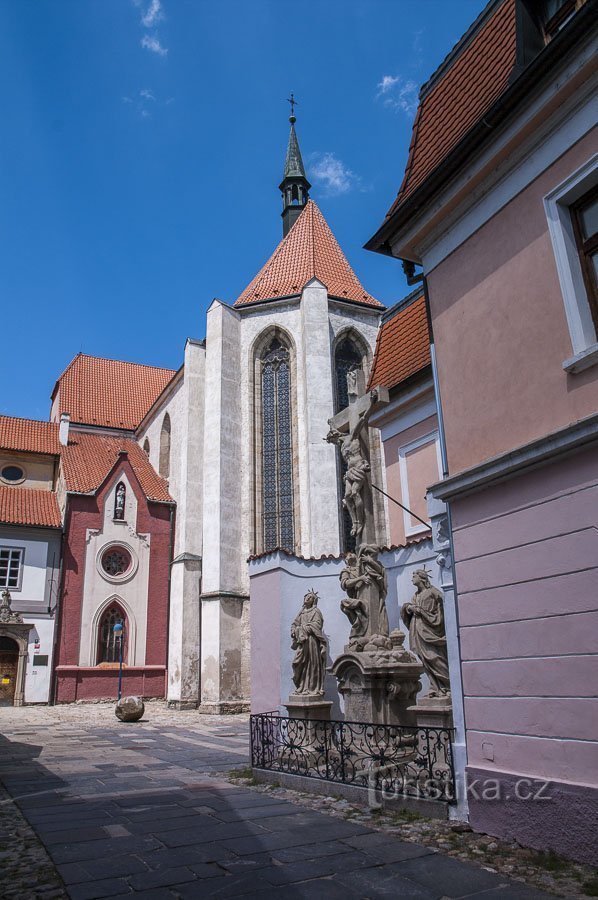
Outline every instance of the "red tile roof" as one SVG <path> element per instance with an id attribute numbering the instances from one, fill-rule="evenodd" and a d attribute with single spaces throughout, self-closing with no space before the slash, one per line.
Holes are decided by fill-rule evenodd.
<path id="1" fill-rule="evenodd" d="M 265 265 L 235 302 L 236 308 L 255 302 L 287 296 L 299 295 L 304 287 L 312 278 L 316 278 L 326 286 L 329 296 L 383 309 L 382 304 L 365 291 L 348 262 L 317 205 L 310 199 L 287 235 L 281 242 Z"/>
<path id="2" fill-rule="evenodd" d="M 58 455 L 60 451 L 58 435 L 59 424 L 53 423 L 0 415 L 0 450 L 9 450 L 32 453 Z"/>
<path id="3" fill-rule="evenodd" d="M 23 487 L 0 486 L 0 522 L 15 525 L 61 528 L 61 517 L 55 493 L 39 489 L 30 489 Z"/>
<path id="4" fill-rule="evenodd" d="M 373 366 L 368 386 L 373 387 L 379 384 L 392 389 L 431 364 L 429 338 L 424 296 L 420 295 L 409 305 L 399 308 L 397 312 L 382 323 L 378 333 Z"/>
<path id="5" fill-rule="evenodd" d="M 504 0 L 490 16 L 481 15 L 479 28 L 468 41 L 467 35 L 460 50 L 457 44 L 455 59 L 450 57 L 436 76 L 432 78 L 429 87 L 424 87 L 414 124 L 405 175 L 397 197 L 387 215 L 387 219 L 406 198 L 410 196 L 439 165 L 509 86 L 510 78 L 516 62 L 515 0 Z"/>
<path id="6" fill-rule="evenodd" d="M 166 481 L 156 473 L 143 449 L 133 440 L 85 432 L 80 432 L 70 429 L 68 448 L 63 446 L 61 457 L 63 474 L 67 491 L 77 493 L 93 493 L 98 489 L 114 467 L 121 450 L 128 452 L 128 459 L 146 497 L 150 500 L 172 502 Z"/>
<path id="7" fill-rule="evenodd" d="M 58 418 L 62 412 L 70 413 L 71 422 L 132 430 L 137 427 L 153 404 L 176 373 L 172 370 L 89 356 L 79 353 L 68 366 L 57 382 L 52 395 L 53 401 L 58 394 L 58 407 L 53 410 L 53 418 Z"/>

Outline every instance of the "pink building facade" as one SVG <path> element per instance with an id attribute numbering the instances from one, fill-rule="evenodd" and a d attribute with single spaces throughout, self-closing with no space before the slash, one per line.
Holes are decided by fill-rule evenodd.
<path id="1" fill-rule="evenodd" d="M 499 0 L 489 5 L 423 90 L 403 186 L 383 226 L 368 246 L 423 267 L 432 333 L 432 359 L 439 410 L 444 477 L 431 487 L 432 496 L 449 506 L 456 582 L 470 823 L 478 830 L 595 863 L 598 810 L 598 442 L 598 362 L 596 268 L 598 157 L 595 96 L 596 4 L 576 4 L 557 23 L 548 17 L 549 4 Z"/>

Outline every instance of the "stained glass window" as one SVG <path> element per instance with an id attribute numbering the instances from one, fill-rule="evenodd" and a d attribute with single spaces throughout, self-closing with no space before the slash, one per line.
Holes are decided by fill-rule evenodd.
<path id="1" fill-rule="evenodd" d="M 294 509 L 292 457 L 291 391 L 289 351 L 278 338 L 274 338 L 262 356 L 261 386 L 262 396 L 262 497 L 263 519 L 263 549 L 267 551 L 279 547 L 294 551 Z"/>
<path id="2" fill-rule="evenodd" d="M 117 577 L 127 573 L 131 566 L 131 556 L 125 548 L 119 547 L 112 547 L 107 550 L 102 557 L 102 567 L 107 574 L 113 577 Z"/>
<path id="3" fill-rule="evenodd" d="M 335 414 L 347 407 L 349 402 L 347 375 L 362 368 L 362 355 L 350 338 L 346 338 L 337 345 L 334 358 L 335 376 Z M 341 504 L 340 510 L 342 551 L 354 551 L 356 543 L 355 536 L 351 534 L 352 523 L 349 512 L 342 504 L 344 478 L 347 468 L 347 464 L 343 459 L 340 452 L 340 448 L 337 448 L 337 464 L 339 476 L 339 496 Z"/>
<path id="4" fill-rule="evenodd" d="M 124 640 L 125 628 L 125 617 L 122 611 L 118 605 L 114 604 L 108 608 L 101 619 L 99 631 L 99 643 L 98 662 L 118 662 L 120 657 L 121 644 Z M 114 628 L 115 624 L 121 624 L 124 628 L 119 632 L 115 633 Z M 122 643 L 123 655 L 123 660 L 125 655 L 125 645 Z"/>

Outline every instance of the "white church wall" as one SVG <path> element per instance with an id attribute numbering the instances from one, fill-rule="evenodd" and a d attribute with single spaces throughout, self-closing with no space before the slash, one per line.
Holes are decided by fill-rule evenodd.
<path id="1" fill-rule="evenodd" d="M 185 346 L 183 371 L 138 433 L 138 440 L 142 447 L 147 437 L 150 445 L 149 457 L 155 469 L 159 471 L 160 437 L 164 416 L 168 413 L 171 423 L 169 492 L 177 504 L 175 535 L 170 590 L 168 678 L 167 696 L 169 703 L 179 706 L 195 706 L 199 701 L 200 663 L 200 614 L 201 568 L 203 548 L 203 480 L 205 373 L 205 343 L 189 338 Z"/>
<path id="2" fill-rule="evenodd" d="M 292 673 L 291 623 L 301 608 L 305 593 L 311 589 L 317 590 L 320 598 L 318 604 L 324 619 L 324 633 L 328 640 L 327 667 L 343 651 L 349 637 L 350 623 L 340 609 L 340 602 L 345 595 L 340 586 L 339 575 L 345 564 L 343 559 L 308 560 L 290 556 L 278 551 L 250 562 L 251 648 L 252 712 L 262 712 L 275 709 L 286 715 L 285 704 L 293 690 Z M 400 620 L 400 607 L 411 599 L 415 591 L 411 578 L 414 570 L 425 565 L 430 569 L 433 583 L 440 586 L 441 576 L 430 538 L 417 543 L 382 553 L 379 558 L 387 569 L 388 581 L 387 609 L 390 629 L 405 629 Z M 332 717 L 343 716 L 343 702 L 338 692 L 335 678 L 327 674 L 325 685 L 326 699 L 333 702 Z M 422 675 L 422 692 L 428 689 L 427 679 Z M 408 634 L 404 645 L 409 646 Z"/>
<path id="3" fill-rule="evenodd" d="M 244 558 L 254 551 L 254 491 L 255 465 L 259 463 L 259 454 L 254 454 L 254 447 L 260 438 L 255 434 L 254 375 L 254 356 L 256 341 L 270 329 L 278 326 L 289 335 L 294 345 L 295 361 L 291 371 L 294 378 L 293 393 L 297 399 L 301 394 L 303 376 L 297 363 L 303 352 L 301 336 L 299 298 L 291 301 L 269 303 L 242 314 L 240 322 L 240 372 L 241 424 L 239 435 L 242 442 L 243 463 L 242 468 L 242 500 L 241 513 L 243 528 Z M 300 485 L 304 480 L 300 447 L 304 444 L 304 420 L 298 407 L 295 424 L 297 438 L 298 468 Z M 249 588 L 247 570 L 244 566 L 243 580 L 245 591 Z M 303 510 L 301 506 L 297 517 L 298 525 L 303 519 Z"/>
<path id="4" fill-rule="evenodd" d="M 299 480 L 299 497 L 296 530 L 300 538 L 297 548 L 305 556 L 339 553 L 338 495 L 335 448 L 323 442 L 328 429 L 327 421 L 334 413 L 333 359 L 332 350 L 336 338 L 349 328 L 358 333 L 369 350 L 369 361 L 373 358 L 379 318 L 378 311 L 329 300 L 325 289 L 316 279 L 305 287 L 301 298 L 284 301 L 275 301 L 241 311 L 240 348 L 241 434 L 246 436 L 243 443 L 242 494 L 242 514 L 245 557 L 254 551 L 254 488 L 255 470 L 254 451 L 255 441 L 254 374 L 253 355 L 256 342 L 269 328 L 280 327 L 290 336 L 294 345 L 295 363 L 293 368 L 295 401 L 296 473 Z"/>

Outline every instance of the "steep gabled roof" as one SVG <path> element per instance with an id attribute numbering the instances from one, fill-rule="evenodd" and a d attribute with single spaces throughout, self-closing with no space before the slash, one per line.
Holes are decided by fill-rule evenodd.
<path id="1" fill-rule="evenodd" d="M 173 370 L 89 356 L 79 353 L 72 361 L 56 383 L 52 396 L 53 401 L 58 396 L 58 408 L 52 412 L 57 419 L 62 412 L 70 413 L 72 422 L 128 430 L 134 430 L 144 417 L 156 399 L 176 373 Z"/>
<path id="2" fill-rule="evenodd" d="M 155 472 L 145 452 L 134 440 L 86 432 L 80 432 L 70 429 L 68 447 L 61 447 L 62 470 L 67 491 L 75 493 L 94 493 L 102 484 L 117 463 L 120 451 L 126 451 L 132 468 L 147 499 L 164 502 L 173 502 L 168 490 L 167 482 Z"/>
<path id="3" fill-rule="evenodd" d="M 398 305 L 396 312 L 389 311 L 378 332 L 373 366 L 368 387 L 379 385 L 392 389 L 429 366 L 431 362 L 429 337 L 424 295 L 418 292 L 412 300 Z"/>
<path id="4" fill-rule="evenodd" d="M 57 528 L 61 528 L 61 518 L 56 496 L 54 492 L 38 489 L 31 489 L 20 487 L 0 486 L 0 522 L 4 524 Z"/>
<path id="5" fill-rule="evenodd" d="M 390 217 L 397 207 L 419 187 L 508 87 L 516 62 L 516 39 L 515 0 L 504 0 L 489 16 L 485 10 L 436 74 L 423 89 L 414 124 L 405 175 L 397 197 L 386 216 Z"/>
<path id="6" fill-rule="evenodd" d="M 59 438 L 58 434 L 59 428 L 58 424 L 54 423 L 0 415 L 0 451 L 7 450 L 50 455 L 58 455 L 60 451 Z"/>
<path id="7" fill-rule="evenodd" d="M 305 285 L 312 279 L 316 278 L 326 286 L 329 296 L 381 309 L 383 305 L 366 292 L 353 271 L 318 207 L 313 201 L 309 200 L 293 226 L 265 265 L 235 302 L 235 307 L 241 307 L 251 303 L 283 297 L 300 295 Z"/>

